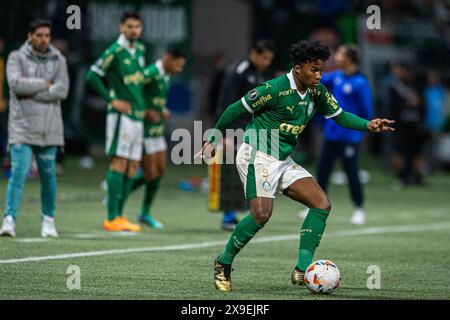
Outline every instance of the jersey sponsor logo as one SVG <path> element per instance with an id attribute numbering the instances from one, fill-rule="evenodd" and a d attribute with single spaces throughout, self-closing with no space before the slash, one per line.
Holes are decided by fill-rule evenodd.
<path id="1" fill-rule="evenodd" d="M 296 137 L 303 131 L 306 126 L 305 125 L 297 126 L 290 124 L 286 123 L 282 123 L 279 127 L 279 129 L 280 131 L 294 135 Z"/>
<path id="2" fill-rule="evenodd" d="M 308 102 L 306 101 L 301 101 L 297 104 L 300 105 L 307 105 Z"/>
<path id="3" fill-rule="evenodd" d="M 124 59 L 124 64 L 129 65 L 131 64 L 131 60 L 127 58 Z"/>
<path id="4" fill-rule="evenodd" d="M 112 61 L 114 57 L 114 55 L 110 54 L 112 55 L 108 55 L 104 60 L 101 60 L 101 67 L 102 69 L 106 69 L 110 64 Z"/>
<path id="5" fill-rule="evenodd" d="M 144 119 L 145 112 L 143 111 L 135 111 L 134 113 L 136 118 L 142 120 Z"/>
<path id="6" fill-rule="evenodd" d="M 257 89 L 254 89 L 250 91 L 248 95 L 250 100 L 252 101 L 256 99 L 258 95 L 258 93 Z"/>
<path id="7" fill-rule="evenodd" d="M 339 106 L 336 99 L 335 99 L 333 95 L 328 92 L 326 94 L 326 103 L 336 110 L 340 107 Z"/>
<path id="8" fill-rule="evenodd" d="M 144 82 L 144 78 L 143 74 L 139 71 L 136 71 L 135 73 L 128 75 L 124 76 L 123 81 L 125 85 L 131 84 L 135 84 L 136 85 Z"/>
<path id="9" fill-rule="evenodd" d="M 263 105 L 268 101 L 272 99 L 272 97 L 269 93 L 268 95 L 260 97 L 256 102 L 251 105 L 253 106 L 251 107 L 256 108 Z"/>
<path id="10" fill-rule="evenodd" d="M 148 131 L 149 135 L 160 135 L 164 133 L 164 125 L 163 124 L 153 127 L 151 127 Z"/>
<path id="11" fill-rule="evenodd" d="M 279 92 L 279 96 L 285 96 L 295 93 L 295 90 L 291 89 L 287 90 Z"/>
<path id="12" fill-rule="evenodd" d="M 152 101 L 153 105 L 161 107 L 165 107 L 166 105 L 167 99 L 159 97 L 154 97 Z"/>
<path id="13" fill-rule="evenodd" d="M 288 106 L 285 108 L 291 112 L 292 115 L 293 111 L 293 110 L 295 106 Z"/>

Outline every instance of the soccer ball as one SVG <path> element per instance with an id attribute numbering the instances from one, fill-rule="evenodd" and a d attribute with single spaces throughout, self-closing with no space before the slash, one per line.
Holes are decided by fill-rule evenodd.
<path id="1" fill-rule="evenodd" d="M 331 293 L 339 288 L 340 278 L 340 272 L 337 266 L 332 262 L 328 260 L 318 260 L 310 264 L 306 270 L 305 275 L 305 282 L 309 290 L 315 293 Z"/>

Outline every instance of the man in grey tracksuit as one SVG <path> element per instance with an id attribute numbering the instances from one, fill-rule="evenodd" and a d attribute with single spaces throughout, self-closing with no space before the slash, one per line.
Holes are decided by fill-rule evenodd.
<path id="1" fill-rule="evenodd" d="M 57 148 L 64 145 L 63 125 L 61 107 L 61 101 L 67 97 L 69 86 L 69 81 L 66 60 L 58 50 L 50 44 L 51 28 L 51 22 L 44 20 L 35 20 L 30 25 L 27 41 L 18 50 L 12 51 L 7 60 L 6 74 L 10 90 L 10 97 L 8 127 L 8 145 L 11 157 L 11 177 L 8 183 L 3 225 L 0 234 L 15 237 L 15 223 L 18 210 L 22 197 L 25 182 L 34 152 L 38 166 L 41 184 L 41 204 L 43 217 L 41 232 L 41 237 L 57 237 L 54 220 L 56 193 L 56 160 Z"/>

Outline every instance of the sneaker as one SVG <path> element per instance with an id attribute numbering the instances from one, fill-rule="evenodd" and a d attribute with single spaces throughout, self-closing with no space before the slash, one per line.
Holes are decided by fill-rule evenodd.
<path id="1" fill-rule="evenodd" d="M 223 292 L 229 292 L 232 290 L 231 281 L 231 271 L 234 271 L 233 270 L 230 265 L 220 264 L 217 257 L 214 262 L 214 283 L 216 290 Z"/>
<path id="2" fill-rule="evenodd" d="M 351 218 L 350 223 L 356 225 L 360 225 L 364 224 L 366 219 L 364 210 L 360 208 L 356 209 L 355 210 L 352 217 Z"/>
<path id="3" fill-rule="evenodd" d="M 139 214 L 138 217 L 137 216 L 139 222 L 148 226 L 154 229 L 164 229 L 164 225 L 160 222 L 154 219 L 152 216 L 148 215 L 143 215 Z"/>
<path id="4" fill-rule="evenodd" d="M 226 231 L 234 231 L 234 230 L 236 226 L 239 222 L 238 218 L 233 220 L 228 222 L 222 222 L 222 229 Z"/>
<path id="5" fill-rule="evenodd" d="M 55 227 L 55 223 L 54 218 L 46 216 L 44 216 L 42 221 L 41 236 L 42 237 L 44 238 L 51 237 L 55 238 L 58 237 L 58 234 Z"/>
<path id="6" fill-rule="evenodd" d="M 7 236 L 14 237 L 16 236 L 15 229 L 15 223 L 14 218 L 10 215 L 6 215 L 8 216 L 4 217 L 2 229 L 1 227 L 0 232 L 0 236 Z"/>
<path id="7" fill-rule="evenodd" d="M 309 211 L 309 208 L 306 208 L 298 212 L 297 216 L 300 220 L 304 220 L 307 216 Z"/>
<path id="8" fill-rule="evenodd" d="M 305 277 L 305 272 L 300 271 L 300 269 L 296 266 L 293 271 L 291 277 L 291 281 L 293 285 L 297 285 L 301 286 L 305 285 L 305 280 L 304 275 Z"/>

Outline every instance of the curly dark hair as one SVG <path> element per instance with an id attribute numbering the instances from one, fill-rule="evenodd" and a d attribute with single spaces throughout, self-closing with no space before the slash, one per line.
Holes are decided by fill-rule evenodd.
<path id="1" fill-rule="evenodd" d="M 320 59 L 324 61 L 328 59 L 330 55 L 330 50 L 325 44 L 318 40 L 308 41 L 303 40 L 296 43 L 292 45 L 290 54 L 292 59 L 293 63 L 297 65 L 310 62 L 319 60 Z"/>

